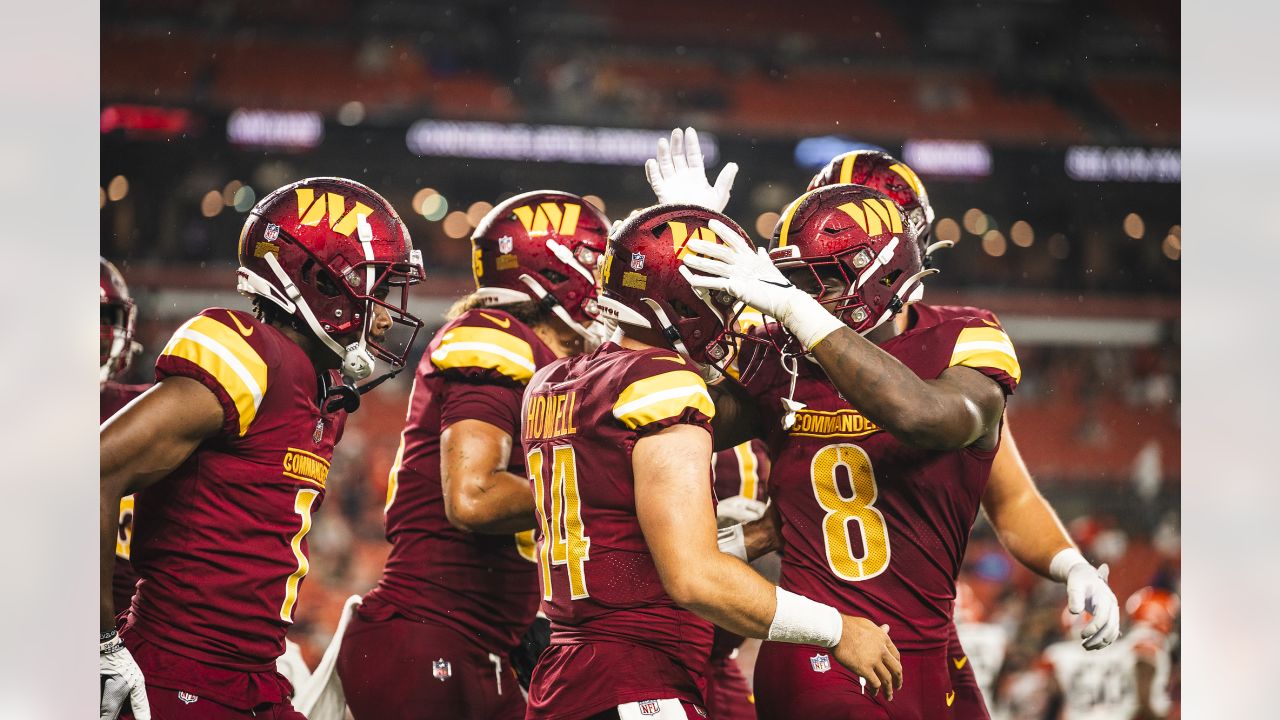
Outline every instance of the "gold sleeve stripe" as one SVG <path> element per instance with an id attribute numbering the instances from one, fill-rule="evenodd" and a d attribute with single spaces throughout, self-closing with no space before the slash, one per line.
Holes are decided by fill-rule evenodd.
<path id="1" fill-rule="evenodd" d="M 655 422 L 678 416 L 687 407 L 691 407 L 710 417 L 714 417 L 714 406 L 703 380 L 693 372 L 681 370 L 664 373 L 634 382 L 621 393 L 613 408 L 614 416 L 632 429 Z"/>
<path id="2" fill-rule="evenodd" d="M 757 491 L 759 477 L 757 470 L 758 463 L 750 441 L 733 447 L 739 465 L 741 484 L 740 495 L 755 500 Z"/>
<path id="3" fill-rule="evenodd" d="M 536 369 L 532 349 L 528 342 L 500 330 L 488 328 L 458 327 L 446 333 L 442 342 L 431 356 L 432 363 L 441 370 L 466 367 L 476 367 L 496 370 L 518 382 L 528 383 Z"/>
<path id="4" fill-rule="evenodd" d="M 959 335 L 948 366 L 985 367 L 992 367 L 1004 372 L 1016 381 L 1020 381 L 1021 370 L 1012 343 L 1004 332 L 995 328 L 965 328 Z"/>
<path id="5" fill-rule="evenodd" d="M 160 354 L 168 355 L 185 359 L 200 367 L 213 376 L 234 402 L 238 412 L 241 437 L 247 432 L 261 404 L 267 383 L 267 366 L 255 350 L 232 329 L 210 318 L 199 316 L 181 326 Z"/>

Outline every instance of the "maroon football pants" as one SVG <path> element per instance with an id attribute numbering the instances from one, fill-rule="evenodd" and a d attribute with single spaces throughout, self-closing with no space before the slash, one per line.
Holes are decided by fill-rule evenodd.
<path id="1" fill-rule="evenodd" d="M 758 720 L 790 720 L 796 718 L 823 718 L 827 720 L 931 720 L 950 717 L 956 696 L 946 669 L 945 649 L 920 653 L 902 652 L 903 686 L 889 703 L 882 694 L 875 696 L 863 689 L 856 674 L 842 667 L 831 657 L 830 650 L 816 646 L 766 642 L 761 647 L 755 669 L 755 696 Z"/>
<path id="2" fill-rule="evenodd" d="M 398 616 L 379 621 L 364 619 L 357 610 L 347 626 L 337 664 L 349 709 L 356 720 L 383 720 L 393 718 L 404 720 L 523 720 L 525 713 L 525 702 L 515 675 L 504 654 L 496 665 L 487 651 L 451 629 Z"/>
<path id="3" fill-rule="evenodd" d="M 239 710 L 216 702 L 205 697 L 200 697 L 184 692 L 146 684 L 152 720 L 241 720 L 249 718 L 256 720 L 306 720 L 305 716 L 292 707 L 289 702 L 261 705 L 250 710 Z M 126 710 L 120 714 L 120 720 L 134 720 L 134 715 Z"/>
<path id="4" fill-rule="evenodd" d="M 990 720 L 990 715 L 971 664 L 959 640 L 955 624 L 951 623 L 947 652 L 947 666 L 955 696 L 954 702 L 950 708 L 951 713 L 950 717 L 956 720 Z"/>
<path id="5" fill-rule="evenodd" d="M 717 720 L 756 720 L 756 712 L 751 689 L 748 685 L 736 659 L 729 657 L 714 658 L 709 662 L 706 676 L 707 686 L 705 693 L 706 706 L 709 716 Z"/>

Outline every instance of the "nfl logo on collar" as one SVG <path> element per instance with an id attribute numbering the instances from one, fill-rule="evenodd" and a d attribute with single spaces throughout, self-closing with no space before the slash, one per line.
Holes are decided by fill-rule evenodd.
<path id="1" fill-rule="evenodd" d="M 180 690 L 177 694 L 180 701 L 187 705 L 194 703 L 200 699 L 196 695 L 181 691 Z"/>
<path id="2" fill-rule="evenodd" d="M 451 662 L 441 658 L 433 662 L 433 676 L 442 682 L 451 677 L 452 673 L 451 666 Z"/>
<path id="3" fill-rule="evenodd" d="M 814 672 L 823 673 L 828 672 L 831 668 L 829 656 L 825 654 L 818 654 L 810 658 L 811 667 Z"/>

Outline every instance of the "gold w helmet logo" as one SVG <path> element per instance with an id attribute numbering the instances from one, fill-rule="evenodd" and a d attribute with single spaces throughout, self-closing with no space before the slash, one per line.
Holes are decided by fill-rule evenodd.
<path id="1" fill-rule="evenodd" d="M 902 232 L 903 227 L 900 211 L 891 200 L 880 198 L 874 198 L 856 202 L 844 203 L 838 207 L 852 218 L 867 235 L 871 237 L 878 236 L 885 232 L 898 233 Z"/>
<path id="2" fill-rule="evenodd" d="M 669 225 L 672 231 L 673 247 L 677 261 L 688 253 L 687 242 L 691 239 L 698 239 L 718 243 L 719 239 L 711 229 L 707 227 L 696 228 L 691 235 L 685 223 L 678 221 L 670 221 Z"/>
<path id="3" fill-rule="evenodd" d="M 358 201 L 350 211 L 346 211 L 346 202 L 344 196 L 334 193 L 323 193 L 317 198 L 312 188 L 297 188 L 296 192 L 298 201 L 298 218 L 301 225 L 316 226 L 327 216 L 329 226 L 336 232 L 348 237 L 357 229 L 358 216 L 363 215 L 367 218 L 373 213 L 372 208 Z"/>
<path id="4" fill-rule="evenodd" d="M 544 235 L 551 231 L 563 236 L 574 235 L 581 210 L 581 205 L 573 203 L 564 204 L 563 209 L 555 203 L 544 202 L 533 206 L 523 206 L 515 208 L 513 212 L 530 235 Z"/>

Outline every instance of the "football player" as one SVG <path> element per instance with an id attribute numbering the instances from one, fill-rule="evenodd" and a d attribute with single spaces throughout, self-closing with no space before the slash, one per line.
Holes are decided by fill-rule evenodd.
<path id="1" fill-rule="evenodd" d="M 774 463 L 769 493 L 782 518 L 785 546 L 781 585 L 888 625 L 901 650 L 905 683 L 894 704 L 863 693 L 859 676 L 814 660 L 815 648 L 764 643 L 756 664 L 756 695 L 760 717 L 938 717 L 954 702 L 945 657 L 955 579 L 997 445 L 1006 395 L 1013 392 L 1020 374 L 1013 348 L 1001 329 L 976 318 L 960 318 L 901 334 L 889 319 L 907 303 L 919 299 L 925 275 L 916 234 L 901 209 L 884 194 L 863 186 L 840 184 L 808 192 L 792 204 L 782 218 L 772 253 L 755 253 L 738 231 L 714 220 L 709 226 L 725 244 L 691 239 L 684 265 L 707 275 L 689 274 L 690 283 L 709 292 L 726 292 L 778 321 L 752 333 L 758 342 L 745 342 L 738 362 L 743 388 L 725 382 L 717 406 L 717 434 L 722 439 L 768 436 Z"/>
<path id="2" fill-rule="evenodd" d="M 1068 610 L 1075 615 L 1087 609 L 1097 621 L 1085 625 L 1082 646 L 1091 650 L 1107 646 L 1118 637 L 1120 612 L 1116 598 L 1107 585 L 1105 566 L 1095 569 L 1082 557 L 1057 515 L 1038 490 L 1019 452 L 1006 418 L 1002 421 L 1001 440 L 981 504 L 1001 543 L 1014 558 L 1030 570 L 1068 585 Z M 855 183 L 881 191 L 901 207 L 916 230 L 926 268 L 934 251 L 952 246 L 951 241 L 932 241 L 931 228 L 934 214 L 925 185 L 908 165 L 881 151 L 852 151 L 835 157 L 812 177 L 807 190 L 838 183 Z M 989 716 L 974 669 L 953 625 L 947 653 L 956 696 L 951 712 L 958 720 L 985 720 Z M 999 325 L 997 317 L 987 310 L 966 306 L 946 306 L 915 302 L 892 318 L 900 332 L 935 325 L 955 317 L 977 317 Z"/>
<path id="3" fill-rule="evenodd" d="M 104 422 L 145 390 L 148 385 L 128 385 L 114 381 L 129 368 L 134 355 L 141 350 L 141 346 L 135 339 L 137 309 L 123 276 L 112 263 L 100 257 L 100 422 Z M 131 545 L 133 532 L 134 496 L 128 495 L 120 499 L 115 552 L 116 559 L 112 582 L 114 607 L 123 608 L 129 605 L 137 578 L 130 561 Z"/>
<path id="4" fill-rule="evenodd" d="M 330 459 L 348 413 L 358 405 L 359 393 L 398 371 L 421 323 L 407 312 L 408 289 L 424 273 L 406 227 L 386 200 L 363 184 L 340 178 L 309 178 L 273 191 L 252 209 L 239 238 L 238 289 L 253 299 L 254 313 L 210 307 L 180 326 L 156 359 L 156 384 L 104 424 L 100 436 L 102 718 L 114 718 L 127 699 L 136 718 L 303 718 L 290 704 L 291 685 L 275 670 L 309 565 L 307 535 L 324 496 Z M 111 582 L 119 500 L 136 491 L 134 566 L 140 578 L 129 608 L 116 619 L 112 603 Z M 390 369 L 356 390 L 355 383 L 375 375 L 376 360 L 390 364 Z"/>
<path id="5" fill-rule="evenodd" d="M 365 596 L 345 635 L 337 664 L 350 709 L 357 720 L 387 718 L 523 719 L 526 702 L 507 658 L 534 619 L 539 600 L 532 550 L 535 510 L 517 438 L 521 395 L 535 371 L 556 359 L 580 353 L 587 342 L 598 344 L 590 329 L 596 316 L 596 270 L 604 251 L 609 222 L 603 213 L 577 195 L 555 191 L 536 191 L 515 196 L 495 206 L 478 225 L 472 237 L 475 291 L 457 303 L 427 348 L 416 375 L 400 447 L 389 480 L 386 507 L 386 535 L 392 546 L 380 584 Z"/>
<path id="6" fill-rule="evenodd" d="M 536 549 L 543 607 L 552 624 L 552 641 L 534 669 L 527 718 L 681 718 L 704 715 L 701 687 L 712 641 L 712 622 L 741 635 L 814 646 L 829 665 L 844 664 L 867 678 L 872 690 L 890 697 L 901 682 L 896 650 L 883 628 L 775 586 L 718 547 L 710 479 L 713 406 L 702 376 L 717 374 L 732 350 L 727 335 L 735 306 L 689 287 L 677 261 L 691 237 L 709 237 L 708 220 L 730 223 L 728 218 L 696 206 L 660 205 L 636 213 L 611 232 L 602 272 L 601 313 L 620 323 L 621 337 L 586 355 L 556 361 L 536 373 L 523 397 L 522 438 L 539 521 Z"/>

